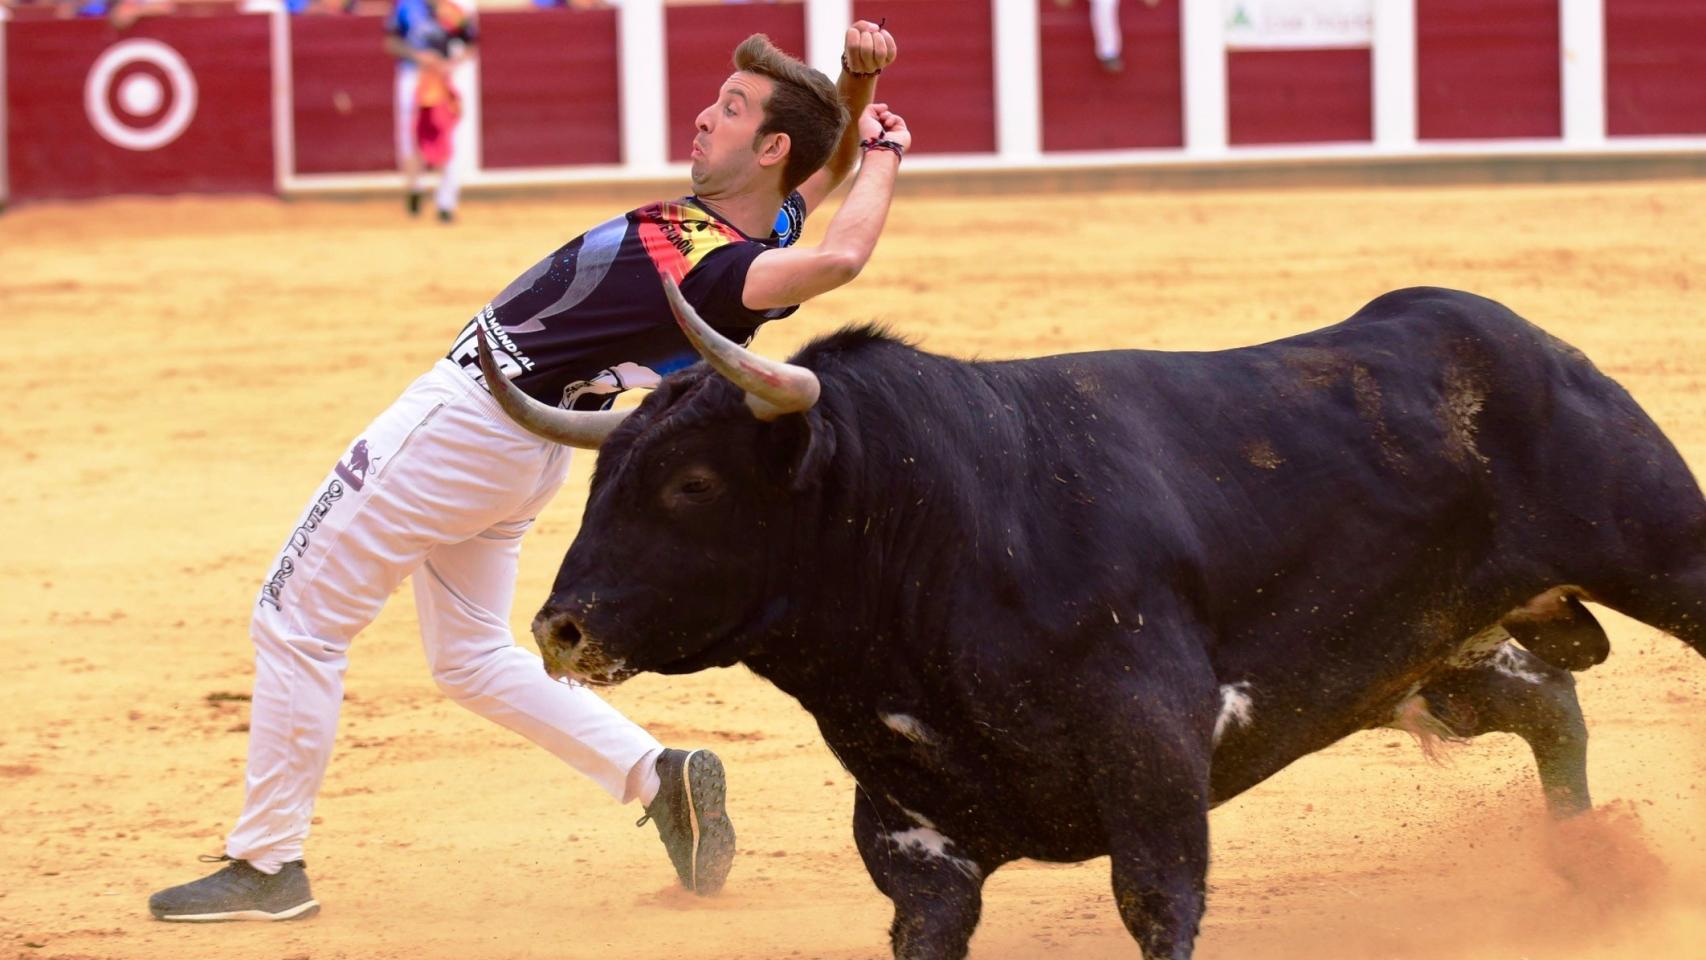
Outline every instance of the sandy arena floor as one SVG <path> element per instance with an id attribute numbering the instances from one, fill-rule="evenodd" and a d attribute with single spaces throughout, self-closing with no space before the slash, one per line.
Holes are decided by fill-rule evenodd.
<path id="1" fill-rule="evenodd" d="M 452 705 L 436 692 L 418 650 L 412 601 L 399 596 L 354 648 L 340 742 L 319 806 L 309 857 L 322 915 L 304 924 L 180 927 L 151 922 L 143 905 L 150 890 L 198 876 L 239 808 L 250 668 L 247 614 L 268 563 L 316 481 L 370 419 L 439 354 L 472 311 L 538 257 L 630 200 L 474 199 L 456 228 L 406 220 L 395 201 L 136 200 L 21 209 L 0 217 L 0 312 L 10 333 L 0 368 L 17 401 L 1 421 L 0 657 L 0 956 L 28 958 L 874 957 L 886 954 L 887 903 L 866 880 L 849 836 L 852 785 L 794 703 L 741 669 L 631 682 L 610 698 L 668 743 L 713 745 L 726 758 L 743 853 L 724 896 L 700 902 L 678 891 L 651 829 L 542 751 Z M 1699 469 L 1706 466 L 1706 183 L 1442 189 L 903 198 L 874 261 L 858 281 L 764 332 L 757 347 L 774 356 L 849 320 L 883 319 L 938 352 L 1000 357 L 1122 346 L 1202 350 L 1265 340 L 1338 320 L 1381 291 L 1422 282 L 1463 287 L 1495 297 L 1579 346 L 1633 391 Z M 1580 679 L 1601 814 L 1560 838 L 1542 827 L 1532 762 L 1520 740 L 1491 735 L 1431 767 L 1400 733 L 1366 733 L 1306 760 L 1215 814 L 1211 905 L 1199 949 L 1201 958 L 1646 958 L 1700 956 L 1706 932 L 1705 664 L 1675 641 L 1607 613 L 1615 656 Z M 1012 866 L 992 878 L 974 958 L 1132 957 L 1099 863 Z M 586 456 L 526 544 L 515 626 L 523 632 L 577 526 L 592 460 Z"/>

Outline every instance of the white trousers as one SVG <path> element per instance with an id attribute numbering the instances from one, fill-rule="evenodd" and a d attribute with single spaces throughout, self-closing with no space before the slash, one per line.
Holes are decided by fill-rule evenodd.
<path id="1" fill-rule="evenodd" d="M 1119 22 L 1119 0 L 1089 0 L 1093 35 L 1096 54 L 1099 59 L 1108 60 L 1117 58 L 1121 55 L 1123 43 Z"/>
<path id="2" fill-rule="evenodd" d="M 316 795 L 333 748 L 350 641 L 373 620 L 403 578 L 412 574 L 426 660 L 439 687 L 458 703 L 537 742 L 625 803 L 641 795 L 660 743 L 585 687 L 552 681 L 537 655 L 517 647 L 508 626 L 521 537 L 565 479 L 569 450 L 529 434 L 506 417 L 487 393 L 449 360 L 440 360 L 367 428 L 319 487 L 272 567 L 258 597 L 251 625 L 256 661 L 244 809 L 227 842 L 226 853 L 269 873 L 302 856 Z"/>
<path id="3" fill-rule="evenodd" d="M 398 166 L 403 168 L 407 160 L 417 154 L 418 150 L 415 131 L 419 68 L 410 62 L 400 61 L 396 67 L 394 98 L 396 150 Z M 466 145 L 463 129 L 466 123 L 458 123 L 451 133 L 453 146 L 450 162 L 438 171 L 438 183 L 434 196 L 436 207 L 441 210 L 456 211 L 459 202 L 462 158 Z M 406 187 L 411 193 L 419 189 L 421 166 L 417 166 Z"/>

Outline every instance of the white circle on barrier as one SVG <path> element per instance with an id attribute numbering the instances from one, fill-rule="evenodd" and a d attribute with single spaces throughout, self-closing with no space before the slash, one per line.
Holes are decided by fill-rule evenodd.
<path id="1" fill-rule="evenodd" d="M 134 116 L 148 116 L 158 110 L 164 99 L 164 89 L 157 78 L 149 74 L 138 73 L 128 77 L 118 85 L 118 101 L 125 111 Z"/>
<path id="2" fill-rule="evenodd" d="M 182 56 L 169 46 L 157 40 L 139 38 L 123 41 L 107 49 L 92 65 L 85 84 L 85 108 L 90 122 L 102 137 L 117 146 L 138 151 L 154 150 L 171 143 L 186 129 L 194 116 L 197 103 L 197 86 L 194 76 Z M 172 92 L 172 103 L 165 116 L 151 126 L 138 128 L 126 124 L 115 115 L 109 103 L 109 89 L 115 74 L 132 63 L 148 63 L 165 73 Z M 164 92 L 156 78 L 140 73 L 121 83 L 118 95 L 121 105 L 139 115 L 146 115 L 157 109 Z M 151 110 L 148 98 L 153 97 Z"/>

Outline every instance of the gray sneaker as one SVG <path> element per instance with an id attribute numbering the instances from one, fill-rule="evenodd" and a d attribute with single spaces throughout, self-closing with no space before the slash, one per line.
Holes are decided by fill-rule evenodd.
<path id="1" fill-rule="evenodd" d="M 202 879 L 160 891 L 150 897 L 149 910 L 157 920 L 181 922 L 214 922 L 244 920 L 275 921 L 307 918 L 319 912 L 319 904 L 312 898 L 303 860 L 287 862 L 277 874 L 268 875 L 250 866 L 248 862 L 223 856 L 201 858 L 206 862 L 228 862 L 223 869 Z"/>
<path id="2" fill-rule="evenodd" d="M 735 832 L 725 810 L 726 781 L 723 767 L 717 755 L 707 750 L 688 751 L 665 749 L 655 764 L 661 783 L 659 792 L 635 826 L 653 821 L 682 885 L 698 895 L 709 895 L 721 890 L 732 866 L 735 850 Z"/>

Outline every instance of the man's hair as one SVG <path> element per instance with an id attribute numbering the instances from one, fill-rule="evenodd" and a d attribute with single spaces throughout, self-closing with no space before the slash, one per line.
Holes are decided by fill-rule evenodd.
<path id="1" fill-rule="evenodd" d="M 741 43 L 734 52 L 733 61 L 737 70 L 767 77 L 773 82 L 773 91 L 763 105 L 764 119 L 758 131 L 758 138 L 780 132 L 789 136 L 790 148 L 782 173 L 782 191 L 788 195 L 827 162 L 849 118 L 835 86 L 825 75 L 775 47 L 765 34 L 753 34 Z"/>

